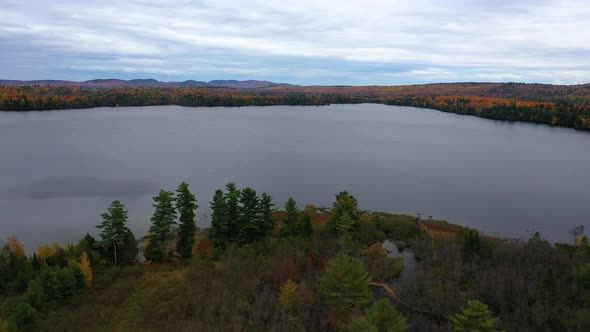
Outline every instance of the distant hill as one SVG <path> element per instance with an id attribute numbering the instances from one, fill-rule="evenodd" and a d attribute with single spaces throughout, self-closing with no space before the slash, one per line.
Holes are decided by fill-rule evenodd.
<path id="1" fill-rule="evenodd" d="M 190 80 L 179 82 L 163 82 L 153 79 L 134 79 L 130 80 L 110 79 L 95 79 L 81 82 L 58 80 L 33 80 L 29 81 L 9 80 L 0 80 L 0 86 L 29 86 L 33 85 L 56 86 L 76 86 L 90 88 L 102 88 L 106 89 L 111 88 L 142 87 L 181 88 L 208 87 L 220 87 L 241 89 L 264 88 L 282 86 L 288 86 L 289 84 L 266 81 L 250 80 L 243 81 L 233 80 L 214 80 L 209 82 Z"/>

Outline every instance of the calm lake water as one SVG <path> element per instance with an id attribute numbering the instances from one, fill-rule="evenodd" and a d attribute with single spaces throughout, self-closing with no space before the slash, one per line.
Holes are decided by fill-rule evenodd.
<path id="1" fill-rule="evenodd" d="M 189 182 L 199 199 L 199 226 L 207 225 L 208 204 L 215 190 L 228 182 L 270 193 L 280 206 L 292 195 L 301 206 L 310 203 L 329 207 L 336 192 L 346 190 L 357 196 L 361 209 L 424 215 L 474 227 L 490 234 L 527 238 L 536 230 L 552 241 L 569 241 L 569 229 L 580 223 L 590 227 L 588 209 L 590 201 L 590 134 L 568 129 L 529 124 L 501 122 L 416 108 L 363 104 L 320 107 L 300 107 L 187 108 L 172 106 L 115 108 L 0 114 L 0 239 L 16 234 L 29 248 L 42 243 L 75 241 L 100 222 L 100 215 L 116 198 L 128 205 L 131 228 L 140 236 L 147 230 L 152 211 L 151 198 L 162 188 L 173 189 L 183 180 Z"/>

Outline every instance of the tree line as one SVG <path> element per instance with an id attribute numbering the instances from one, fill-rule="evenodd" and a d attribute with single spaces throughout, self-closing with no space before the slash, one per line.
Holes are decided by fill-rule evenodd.
<path id="1" fill-rule="evenodd" d="M 441 111 L 499 120 L 529 122 L 554 126 L 570 127 L 582 130 L 590 130 L 590 88 L 585 86 L 577 87 L 507 84 L 503 85 L 491 84 L 437 84 L 407 87 L 277 87 L 260 89 L 198 88 L 149 88 L 86 89 L 78 87 L 33 86 L 9 87 L 0 87 L 0 111 L 20 111 L 125 106 L 173 105 L 188 106 L 260 106 L 283 105 L 324 105 L 342 103 L 380 103 L 389 105 L 410 106 L 436 109 Z"/>

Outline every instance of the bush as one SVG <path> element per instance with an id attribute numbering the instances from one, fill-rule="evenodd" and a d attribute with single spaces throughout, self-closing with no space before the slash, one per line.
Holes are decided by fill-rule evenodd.
<path id="1" fill-rule="evenodd" d="M 376 222 L 372 221 L 368 221 L 362 220 L 359 225 L 358 235 L 358 239 L 361 244 L 369 246 L 370 245 L 383 242 L 386 238 L 385 234 L 378 226 Z"/>
<path id="2" fill-rule="evenodd" d="M 363 262 L 367 270 L 375 279 L 385 281 L 391 281 L 399 276 L 404 267 L 404 263 L 403 258 L 399 257 L 382 257 L 374 259 L 367 259 Z"/>
<path id="3" fill-rule="evenodd" d="M 75 294 L 83 283 L 83 277 L 78 269 L 71 267 L 64 268 L 52 267 L 47 267 L 49 268 L 42 269 L 38 275 L 36 280 L 42 287 L 44 291 L 43 302 L 47 302 L 54 301 L 58 303 L 63 303 L 66 299 Z"/>
<path id="4" fill-rule="evenodd" d="M 373 214 L 378 218 L 378 225 L 380 230 L 382 230 L 388 239 L 400 241 L 411 241 L 417 239 L 423 232 L 418 223 L 410 216 L 386 214 L 384 213 L 377 213 Z"/>

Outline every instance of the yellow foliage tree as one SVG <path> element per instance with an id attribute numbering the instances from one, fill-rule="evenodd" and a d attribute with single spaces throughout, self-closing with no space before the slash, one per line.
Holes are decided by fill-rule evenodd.
<path id="1" fill-rule="evenodd" d="M 56 254 L 61 248 L 58 244 L 54 244 L 52 245 L 43 245 L 38 248 L 37 253 L 36 252 L 37 257 L 41 262 L 46 263 L 47 259 L 56 255 Z"/>
<path id="2" fill-rule="evenodd" d="M 81 256 L 80 261 L 78 265 L 83 276 L 85 286 L 89 288 L 92 286 L 93 272 L 86 252 L 83 252 Z"/>
<path id="3" fill-rule="evenodd" d="M 16 256 L 26 256 L 26 253 L 24 247 L 18 240 L 15 236 L 12 236 L 8 238 L 8 247 L 11 252 Z"/>
<path id="4" fill-rule="evenodd" d="M 299 296 L 299 291 L 298 293 L 299 288 L 298 284 L 290 279 L 281 286 L 279 297 L 279 304 L 285 309 L 293 309 L 298 302 Z"/>

